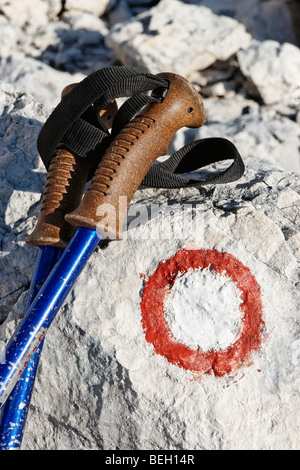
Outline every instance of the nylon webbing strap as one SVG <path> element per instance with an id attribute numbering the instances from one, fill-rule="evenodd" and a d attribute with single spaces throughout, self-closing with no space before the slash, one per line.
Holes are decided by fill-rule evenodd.
<path id="1" fill-rule="evenodd" d="M 199 187 L 210 184 L 223 184 L 232 182 L 237 180 L 243 175 L 245 168 L 243 161 L 237 149 L 232 142 L 224 138 L 217 137 L 203 139 L 191 142 L 173 154 L 165 161 L 161 163 L 156 163 L 149 171 L 143 181 L 143 185 L 158 188 L 174 188 Z M 181 175 L 185 173 L 190 173 L 213 163 L 223 161 L 231 158 L 233 161 L 229 167 L 218 174 L 204 180 L 192 179 Z"/>
<path id="2" fill-rule="evenodd" d="M 67 94 L 62 99 L 45 123 L 38 137 L 37 147 L 46 168 L 48 169 L 51 159 L 57 148 L 62 147 L 83 158 L 91 159 L 94 168 L 99 163 L 100 146 L 107 147 L 120 130 L 148 103 L 161 101 L 161 97 L 168 87 L 168 82 L 158 77 L 131 67 L 116 66 L 102 69 L 88 76 Z M 243 175 L 245 168 L 241 157 L 235 145 L 225 138 L 216 137 L 194 141 L 186 145 L 172 155 L 164 162 L 154 164 L 145 177 L 142 184 L 149 187 L 162 188 L 174 188 L 199 187 L 209 184 L 226 184 L 237 180 Z M 96 113 L 89 113 L 92 104 L 96 102 L 98 111 L 102 109 L 113 100 L 122 97 L 128 98 L 116 114 L 110 134 L 100 119 L 88 119 L 92 115 Z M 200 180 L 191 178 L 186 175 L 210 164 L 222 161 L 232 159 L 232 164 L 226 169 L 211 177 Z"/>

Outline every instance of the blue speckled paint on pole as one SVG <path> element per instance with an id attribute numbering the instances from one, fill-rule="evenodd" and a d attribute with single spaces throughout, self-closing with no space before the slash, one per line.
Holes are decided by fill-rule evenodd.
<path id="1" fill-rule="evenodd" d="M 1 412 L 0 419 L 0 450 L 7 450 L 20 449 L 23 437 L 24 429 L 25 425 L 33 389 L 38 365 L 43 345 L 43 341 L 31 358 L 28 365 L 22 374 L 20 379 L 12 391 Z M 41 246 L 39 250 L 39 255 L 36 264 L 34 273 L 28 295 L 27 305 L 25 311 L 25 316 L 32 302 L 35 298 L 48 276 L 54 266 L 60 257 L 63 250 L 60 248 L 49 246 Z"/>
<path id="2" fill-rule="evenodd" d="M 33 354 L 40 344 L 46 332 L 74 284 L 89 258 L 98 244 L 101 237 L 97 232 L 89 229 L 80 227 L 76 231 L 57 264 L 51 272 L 39 293 L 30 307 L 25 317 L 9 342 L 6 349 L 5 359 L 5 363 L 0 365 L 0 408 L 2 408 L 14 386 L 20 378 L 21 374 L 28 364 Z"/>

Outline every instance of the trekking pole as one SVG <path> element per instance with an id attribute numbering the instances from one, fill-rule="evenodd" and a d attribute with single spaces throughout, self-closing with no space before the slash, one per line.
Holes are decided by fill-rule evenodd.
<path id="1" fill-rule="evenodd" d="M 129 204 L 135 192 L 152 165 L 159 156 L 167 154 L 170 141 L 175 132 L 182 127 L 198 128 L 205 122 L 205 114 L 203 104 L 199 95 L 189 82 L 182 77 L 171 73 L 157 75 L 168 81 L 169 85 L 166 95 L 161 103 L 150 103 L 120 131 L 108 148 L 100 162 L 89 187 L 79 206 L 64 219 L 77 230 L 31 305 L 25 318 L 21 323 L 9 342 L 6 351 L 6 363 L 0 366 L 0 407 L 4 404 L 8 396 L 33 353 L 38 346 L 85 265 L 102 237 L 117 239 L 122 237 L 122 225 Z"/>
<path id="2" fill-rule="evenodd" d="M 39 253 L 29 291 L 27 303 L 25 310 L 25 315 L 34 299 L 61 255 L 75 230 L 64 219 L 65 214 L 77 207 L 82 197 L 90 166 L 89 162 L 75 156 L 62 149 L 57 151 L 51 163 L 48 173 L 40 215 L 34 232 L 27 238 L 26 242 L 35 246 L 39 246 Z M 38 365 L 43 346 L 43 340 L 34 352 L 20 378 L 10 395 L 2 410 L 0 418 L 0 450 L 20 449 Z M 118 106 L 113 102 L 100 112 L 100 117 L 105 126 L 109 129 Z M 75 83 L 64 88 L 62 92 L 62 97 L 75 87 Z"/>

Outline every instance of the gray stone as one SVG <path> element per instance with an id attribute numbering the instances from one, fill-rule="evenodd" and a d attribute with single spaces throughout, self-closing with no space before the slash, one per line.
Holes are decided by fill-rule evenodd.
<path id="1" fill-rule="evenodd" d="M 26 41 L 25 35 L 24 34 L 19 26 L 12 23 L 3 15 L 0 14 L 0 58 L 5 57 L 11 53 L 11 52 L 16 51 L 18 47 Z"/>
<path id="2" fill-rule="evenodd" d="M 291 44 L 285 43 L 281 45 L 275 41 L 269 41 L 259 42 L 255 40 L 248 49 L 239 51 L 237 55 L 241 71 L 254 86 L 257 90 L 264 103 L 271 104 L 286 100 L 295 98 L 300 89 L 300 50 L 295 46 Z"/>
<path id="3" fill-rule="evenodd" d="M 109 0 L 86 0 L 83 2 L 80 0 L 66 0 L 64 8 L 67 10 L 75 10 L 87 12 L 92 14 L 96 16 L 100 16 L 104 14 L 109 4 Z"/>
<path id="4" fill-rule="evenodd" d="M 22 43 L 20 47 L 15 50 L 16 53 L 22 52 L 28 57 L 32 57 L 40 59 L 44 52 L 54 45 L 61 43 L 61 38 L 65 33 L 67 31 L 71 29 L 69 24 L 62 20 L 58 21 L 52 21 L 40 26 L 34 30 L 26 31 L 26 41 Z M 54 67 L 52 68 L 57 68 L 54 63 Z"/>
<path id="5" fill-rule="evenodd" d="M 2 79 L 9 83 L 14 84 L 15 88 L 24 93 L 31 93 L 39 102 L 53 107 L 57 105 L 60 100 L 61 92 L 63 88 L 71 83 L 78 82 L 85 78 L 85 74 L 76 73 L 72 75 L 66 72 L 59 71 L 35 59 L 26 57 L 20 53 L 16 53 L 1 60 L 0 61 L 0 75 Z"/>
<path id="6" fill-rule="evenodd" d="M 100 18 L 90 13 L 74 10 L 69 11 L 65 11 L 62 15 L 62 20 L 69 24 L 71 28 L 77 30 L 82 29 L 100 32 L 102 35 L 106 35 L 109 31 L 107 27 L 105 22 Z"/>
<path id="7" fill-rule="evenodd" d="M 259 104 L 252 100 L 244 98 L 243 96 L 237 94 L 231 97 L 225 97 L 221 99 L 214 97 L 204 98 L 204 101 L 206 112 L 207 123 L 210 125 L 217 122 L 223 122 L 225 125 L 232 121 L 240 119 L 243 115 L 250 114 L 254 120 L 256 116 L 259 121 L 260 109 Z"/>
<path id="8" fill-rule="evenodd" d="M 44 107 L 36 102 L 33 97 L 22 92 L 15 91 L 12 85 L 0 82 L 0 112 L 1 118 L 0 133 L 1 137 L 0 156 L 0 173 L 1 187 L 0 191 L 1 235 L 1 283 L 0 320 L 2 321 L 8 314 L 12 305 L 27 288 L 28 276 L 31 271 L 32 255 L 25 250 L 19 250 L 18 244 L 12 239 L 19 239 L 19 226 L 27 222 L 28 214 L 40 200 L 40 195 L 45 182 L 45 173 L 36 149 L 36 139 L 42 124 L 49 113 L 49 108 Z M 14 259 L 15 254 L 21 259 L 19 266 Z"/>
<path id="9" fill-rule="evenodd" d="M 106 45 L 113 50 L 117 58 L 125 65 L 134 65 L 155 73 L 166 71 L 174 72 L 186 76 L 197 70 L 201 70 L 207 68 L 217 60 L 225 61 L 240 49 L 249 47 L 251 37 L 246 31 L 243 25 L 228 17 L 214 15 L 208 8 L 197 5 L 187 5 L 175 0 L 162 0 L 158 5 L 122 24 L 116 25 L 106 39 Z"/>
<path id="10" fill-rule="evenodd" d="M 292 14 L 289 8 L 290 1 L 274 0 L 219 0 L 196 0 L 196 2 L 192 0 L 185 0 L 186 3 L 197 3 L 208 7 L 216 14 L 229 16 L 244 24 L 248 32 L 257 40 L 262 41 L 269 39 L 275 40 L 282 43 L 287 42 L 296 44 L 297 40 L 293 24 L 293 19 Z"/>
<path id="11" fill-rule="evenodd" d="M 87 75 L 98 69 L 112 65 L 115 58 L 113 53 L 104 45 L 104 40 L 107 30 L 101 23 L 101 28 L 89 30 L 86 26 L 79 29 L 72 29 L 68 24 L 66 28 L 60 28 L 57 32 L 57 39 L 53 41 L 41 52 L 39 57 L 42 61 L 55 68 L 69 72 L 73 74 L 79 72 Z M 45 37 L 47 41 L 47 33 Z"/>
<path id="12" fill-rule="evenodd" d="M 33 27 L 39 26 L 45 24 L 50 20 L 55 19 L 62 7 L 61 0 L 1 0 L 0 3 L 1 12 L 13 23 L 25 28 L 29 25 Z"/>
<path id="13" fill-rule="evenodd" d="M 22 53 L 29 57 L 36 58 L 55 69 L 72 73 L 74 75 L 78 73 L 87 74 L 104 67 L 111 65 L 115 58 L 113 54 L 104 44 L 104 37 L 108 34 L 108 29 L 105 22 L 101 19 L 92 14 L 79 10 L 65 11 L 60 20 L 45 21 L 38 24 L 27 24 L 25 30 L 25 35 L 18 25 L 8 21 L 4 16 L 0 15 L 0 22 L 4 23 L 0 34 L 3 39 L 0 49 L 0 58 L 5 58 L 9 55 Z"/>

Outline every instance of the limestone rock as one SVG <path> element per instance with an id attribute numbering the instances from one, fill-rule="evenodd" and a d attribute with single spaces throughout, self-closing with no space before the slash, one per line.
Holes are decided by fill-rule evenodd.
<path id="1" fill-rule="evenodd" d="M 0 3 L 1 12 L 15 24 L 24 27 L 29 24 L 33 26 L 45 24 L 51 19 L 54 19 L 61 10 L 61 0 L 1 0 Z"/>
<path id="2" fill-rule="evenodd" d="M 104 45 L 104 40 L 107 30 L 102 21 L 99 19 L 101 26 L 96 29 L 89 29 L 83 17 L 84 22 L 78 30 L 74 25 L 74 29 L 67 24 L 67 28 L 59 28 L 56 40 L 52 41 L 48 45 L 40 54 L 39 59 L 51 66 L 58 69 L 66 71 L 73 74 L 79 72 L 85 74 L 89 74 L 101 68 L 111 65 L 114 60 L 114 54 Z"/>
<path id="3" fill-rule="evenodd" d="M 5 16 L 0 14 L 0 58 L 5 57 L 11 53 L 11 52 L 16 51 L 18 47 L 26 41 L 25 36 L 21 29 L 18 25 L 11 23 Z"/>
<path id="4" fill-rule="evenodd" d="M 162 0 L 158 5 L 122 24 L 116 25 L 106 39 L 106 45 L 113 50 L 117 58 L 125 65 L 134 65 L 155 73 L 166 71 L 174 72 L 186 76 L 196 70 L 203 70 L 218 60 L 224 61 L 241 49 L 249 46 L 251 37 L 246 31 L 244 26 L 231 18 L 214 15 L 208 8 L 197 5 L 187 5 L 175 0 Z"/>
<path id="5" fill-rule="evenodd" d="M 104 35 L 108 34 L 109 31 L 104 21 L 100 18 L 90 13 L 74 10 L 69 11 L 65 11 L 62 15 L 62 20 L 71 26 L 72 29 L 77 30 L 84 30 L 97 31 Z"/>
<path id="6" fill-rule="evenodd" d="M 296 44 L 297 38 L 297 28 L 293 26 L 293 20 L 296 14 L 296 6 L 294 11 L 290 11 L 290 5 L 295 2 L 291 1 L 273 0 L 243 0 L 242 2 L 239 0 L 196 0 L 198 4 L 206 6 L 212 10 L 216 15 L 225 15 L 233 18 L 242 23 L 254 38 L 260 41 L 271 39 L 281 43 L 288 42 Z M 192 0 L 185 0 L 186 3 L 196 3 Z"/>
<path id="7" fill-rule="evenodd" d="M 22 52 L 28 57 L 32 57 L 41 60 L 43 52 L 45 51 L 54 44 L 61 42 L 60 38 L 64 33 L 70 29 L 69 24 L 61 20 L 57 21 L 53 21 L 49 22 L 44 25 L 40 25 L 35 29 L 26 30 L 26 41 L 19 46 L 14 52 L 18 53 Z M 57 68 L 53 63 L 54 67 L 52 68 Z"/>
<path id="8" fill-rule="evenodd" d="M 36 139 L 42 124 L 49 113 L 49 108 L 44 107 L 36 102 L 33 97 L 22 92 L 15 91 L 12 85 L 0 82 L 0 107 L 1 123 L 0 127 L 1 143 L 0 151 L 1 159 L 0 178 L 1 182 L 0 197 L 0 206 L 1 220 L 0 224 L 1 240 L 1 259 L 0 322 L 6 317 L 12 305 L 27 288 L 27 275 L 32 271 L 30 267 L 32 256 L 29 252 L 26 256 L 27 247 L 19 252 L 18 244 L 13 241 L 15 237 L 19 238 L 19 226 L 23 223 L 27 224 L 28 213 L 33 210 L 36 203 L 40 201 L 41 193 L 45 180 L 45 173 L 36 149 Z M 24 261 L 16 262 L 19 256 Z M 18 256 L 14 262 L 14 255 Z"/>
<path id="9" fill-rule="evenodd" d="M 296 98 L 296 93 L 299 97 L 300 85 L 300 50 L 294 45 L 287 43 L 281 45 L 275 41 L 266 41 L 262 42 L 254 41 L 248 49 L 239 51 L 237 55 L 240 66 L 242 72 L 256 88 L 264 103 L 271 104 L 290 99 Z"/>
<path id="10" fill-rule="evenodd" d="M 59 71 L 35 59 L 26 57 L 20 53 L 16 53 L 0 60 L 0 77 L 8 83 L 14 84 L 15 88 L 22 92 L 28 92 L 40 102 L 54 108 L 58 104 L 63 88 L 71 83 L 78 82 L 85 78 L 85 74 L 76 73 L 72 75 L 66 72 Z"/>
<path id="11" fill-rule="evenodd" d="M 80 0 L 66 0 L 64 8 L 67 10 L 77 10 L 87 12 L 92 14 L 96 16 L 100 16 L 103 15 L 106 9 L 109 4 L 109 0 L 86 0 L 83 2 Z"/>
<path id="12" fill-rule="evenodd" d="M 254 120 L 255 118 L 259 119 L 260 109 L 259 105 L 255 101 L 245 98 L 240 95 L 235 95 L 232 97 L 225 97 L 221 99 L 214 97 L 204 98 L 204 103 L 206 112 L 207 124 L 212 125 L 217 122 L 222 122 L 225 124 L 239 119 L 243 116 L 247 114 L 251 115 Z"/>
<path id="13" fill-rule="evenodd" d="M 298 427 L 300 406 L 299 393 L 299 317 L 300 301 L 299 288 L 300 178 L 257 157 L 259 150 L 250 157 L 242 151 L 247 171 L 238 182 L 205 189 L 171 190 L 138 189 L 130 207 L 125 238 L 94 252 L 46 336 L 23 442 L 23 449 L 72 450 L 194 449 L 253 450 L 298 449 L 300 444 Z M 38 132 L 49 111 L 29 96 L 15 91 L 12 86 L 2 83 L 0 91 L 0 126 L 1 144 L 0 177 L 1 184 L 0 257 L 2 278 L 0 283 L 1 313 L 0 341 L 7 341 L 22 315 L 38 250 L 25 244 L 24 240 L 36 222 L 45 181 L 45 172 L 36 151 L 35 143 Z M 195 301 L 195 292 L 189 292 L 190 287 L 200 282 L 210 306 L 189 317 L 192 338 L 202 349 L 196 353 L 205 359 L 205 346 L 202 342 L 200 320 L 207 314 L 215 327 L 212 337 L 208 331 L 205 339 L 214 352 L 224 355 L 243 331 L 243 316 L 232 297 L 236 287 L 230 273 L 235 261 L 255 290 L 254 302 L 248 316 L 259 313 L 262 320 L 261 341 L 246 360 L 222 375 L 216 364 L 206 372 L 194 371 L 189 363 L 182 367 L 180 352 L 186 341 L 184 336 L 176 337 L 186 325 L 181 315 L 167 320 L 174 342 L 181 342 L 172 359 L 148 337 L 141 303 L 152 275 L 174 256 L 183 253 L 182 260 L 193 259 L 203 249 L 217 258 L 210 271 L 201 268 L 187 271 L 175 288 L 184 289 L 187 308 L 192 309 Z M 222 329 L 217 330 L 218 316 L 212 307 L 223 301 L 226 314 Z M 227 256 L 226 273 L 220 277 L 216 271 L 220 255 Z M 254 291 L 249 291 L 241 303 L 248 302 Z M 206 169 L 215 172 L 223 167 L 218 164 Z M 155 300 L 161 298 L 162 291 L 153 290 Z M 168 277 L 162 269 L 160 283 Z"/>

